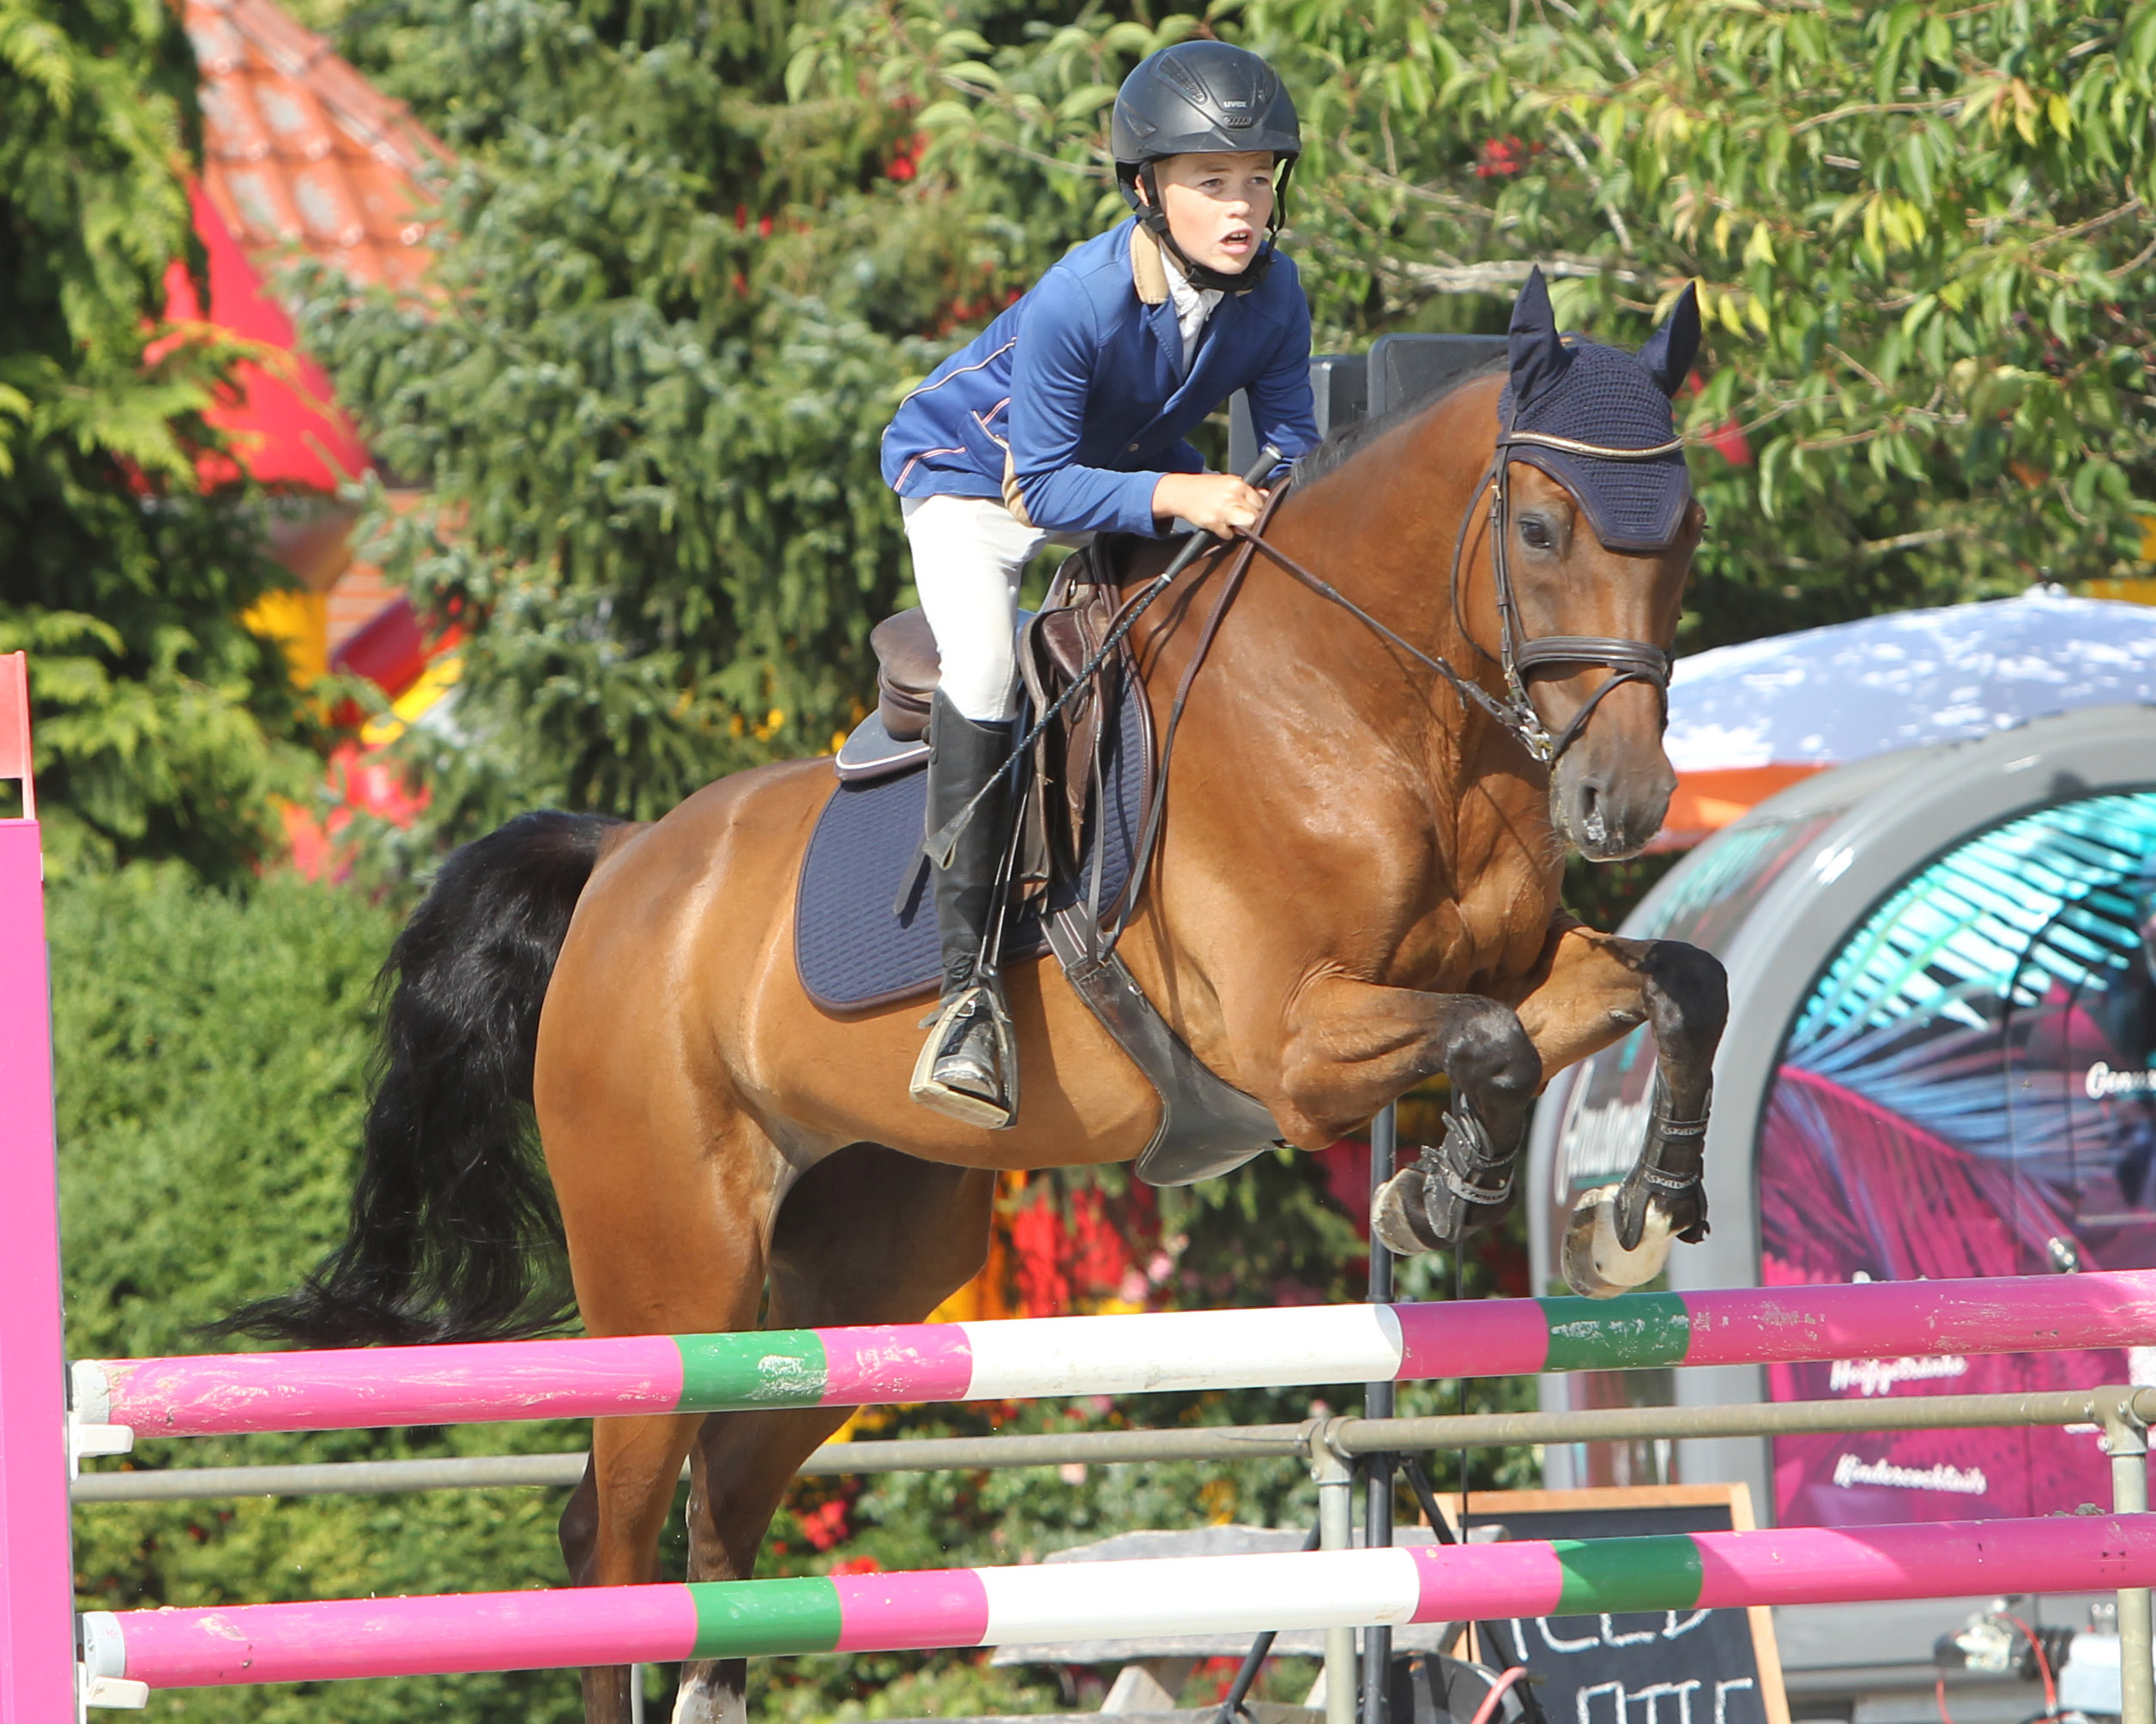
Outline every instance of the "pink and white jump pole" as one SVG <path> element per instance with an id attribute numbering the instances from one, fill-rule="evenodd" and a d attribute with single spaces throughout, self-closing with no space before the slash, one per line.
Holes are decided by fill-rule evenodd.
<path id="1" fill-rule="evenodd" d="M 810 1653 L 946 1648 L 1108 1638 L 1167 1631 L 1234 1632 L 1529 1617 L 1958 1596 L 1973 1591 L 2066 1591 L 2156 1580 L 2156 1520 L 2146 1514 L 1689 1534 L 1054 1564 L 921 1572 L 92 1613 L 84 1622 L 87 1667 L 102 1677 L 172 1688 Z"/>
<path id="2" fill-rule="evenodd" d="M 35 817 L 25 654 L 0 654 L 0 775 L 21 786 L 22 816 L 0 820 L 0 1724 L 61 1724 L 76 1715 L 67 1435 L 61 1311 L 52 1052 L 39 825 Z"/>

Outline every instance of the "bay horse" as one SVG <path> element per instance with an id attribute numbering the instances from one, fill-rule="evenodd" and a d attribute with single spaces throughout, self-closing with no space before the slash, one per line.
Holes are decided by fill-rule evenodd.
<path id="1" fill-rule="evenodd" d="M 1567 846 L 1600 859 L 1634 854 L 1658 831 L 1675 780 L 1661 745 L 1667 658 L 1703 515 L 1685 489 L 1666 543 L 1612 550 L 1603 509 L 1555 454 L 1637 455 L 1521 427 L 1520 403 L 1593 345 L 1561 342 L 1537 275 L 1515 311 L 1510 371 L 1472 379 L 1416 412 L 1360 429 L 1305 462 L 1217 625 L 1181 719 L 1159 850 L 1120 949 L 1150 998 L 1210 1070 L 1264 1104 L 1288 1142 L 1316 1151 L 1435 1073 L 1450 1077 L 1460 1142 L 1410 1172 L 1441 1209 L 1446 1178 L 1469 1195 L 1461 1226 L 1501 1214 L 1530 1104 L 1547 1077 L 1647 1022 L 1657 1035 L 1663 1105 L 1614 1225 L 1610 1203 L 1574 1225 L 1624 1235 L 1567 1257 L 1595 1293 L 1658 1271 L 1672 1239 L 1704 1232 L 1697 1141 L 1726 1004 L 1719 966 L 1688 945 L 1605 937 L 1566 914 L 1559 897 Z M 836 783 L 828 760 L 799 760 L 728 776 L 650 824 L 554 813 L 525 815 L 451 856 L 400 937 L 349 1238 L 299 1292 L 243 1311 L 228 1325 L 317 1345 L 510 1338 L 559 1324 L 568 1310 L 549 1245 L 558 1215 L 577 1314 L 599 1336 L 918 1321 L 981 1268 L 999 1171 L 1131 1160 L 1149 1142 L 1157 1097 L 1048 961 L 1013 965 L 1007 980 L 1026 1084 L 1016 1124 L 991 1132 L 911 1104 L 918 1003 L 834 1018 L 806 998 L 792 953 L 795 885 L 806 841 Z M 692 1578 L 746 1577 L 782 1492 L 844 1408 L 603 1419 L 560 1533 L 577 1584 L 647 1582 L 685 1456 Z M 1217 556 L 1132 632 L 1144 689 L 1159 720 L 1194 650 L 1193 604 L 1224 576 Z M 1594 348 L 1603 376 L 1620 359 L 1668 395 L 1688 370 L 1699 326 L 1688 294 L 1640 355 Z M 743 1666 L 686 1667 L 673 1716 L 681 1724 L 743 1718 Z M 588 1724 L 626 1724 L 628 1672 L 585 1673 Z M 1169 547 L 1149 543 L 1124 575 L 1135 584 L 1164 566 Z M 527 1154 L 534 1115 L 544 1174 Z"/>

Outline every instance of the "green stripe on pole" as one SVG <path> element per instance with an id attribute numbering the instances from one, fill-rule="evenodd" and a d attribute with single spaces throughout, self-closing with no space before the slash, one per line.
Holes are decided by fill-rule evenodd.
<path id="1" fill-rule="evenodd" d="M 699 1659 L 770 1654 L 826 1652 L 836 1649 L 841 1634 L 842 1610 L 836 1588 L 826 1576 L 767 1579 L 746 1586 L 738 1582 L 691 1582 L 697 1618 L 697 1636 L 689 1656 Z"/>
<path id="2" fill-rule="evenodd" d="M 1699 1547 L 1690 1537 L 1678 1534 L 1552 1542 L 1564 1576 L 1559 1603 L 1552 1616 L 1691 1609 L 1696 1606 L 1702 1583 L 1702 1562 Z"/>
<path id="3" fill-rule="evenodd" d="M 682 1359 L 683 1379 L 679 1409 L 688 1411 L 750 1407 L 789 1408 L 819 1405 L 827 1380 L 826 1356 L 821 1339 L 813 1329 L 673 1336 Z"/>
<path id="4" fill-rule="evenodd" d="M 1690 1341 L 1690 1317 L 1681 1294 L 1664 1293 L 1628 1294 L 1620 1302 L 1577 1297 L 1552 1297 L 1538 1299 L 1549 1329 L 1549 1351 L 1543 1370 L 1553 1371 L 1638 1368 L 1682 1364 Z"/>

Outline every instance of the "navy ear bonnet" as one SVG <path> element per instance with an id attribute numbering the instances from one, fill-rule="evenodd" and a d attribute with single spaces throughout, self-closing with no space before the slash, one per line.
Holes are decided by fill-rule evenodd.
<path id="1" fill-rule="evenodd" d="M 1615 552 L 1653 552 L 1671 546 L 1683 524 L 1691 495 L 1688 467 L 1676 439 L 1670 398 L 1689 372 L 1700 336 L 1694 290 L 1688 285 L 1666 321 L 1636 353 L 1558 333 L 1540 269 L 1532 272 L 1514 307 L 1510 330 L 1510 373 L 1498 406 L 1505 436 L 1523 433 L 1609 450 L 1661 450 L 1631 460 L 1524 441 L 1509 446 L 1509 459 L 1538 467 L 1565 486 L 1579 502 L 1601 544 Z"/>

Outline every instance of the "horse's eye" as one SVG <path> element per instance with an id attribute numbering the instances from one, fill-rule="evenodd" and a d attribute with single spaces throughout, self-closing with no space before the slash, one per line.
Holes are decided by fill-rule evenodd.
<path id="1" fill-rule="evenodd" d="M 1531 517 L 1521 521 L 1519 529 L 1523 542 L 1530 547 L 1538 550 L 1546 550 L 1553 547 L 1554 540 L 1548 524 L 1541 520 Z"/>

